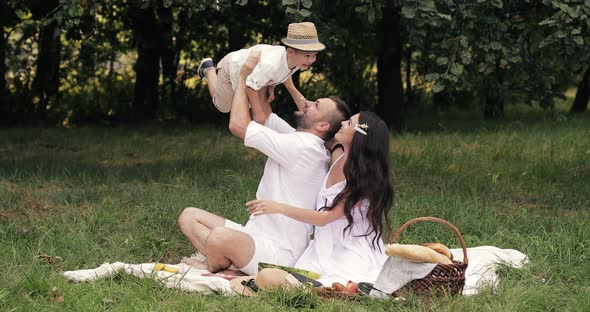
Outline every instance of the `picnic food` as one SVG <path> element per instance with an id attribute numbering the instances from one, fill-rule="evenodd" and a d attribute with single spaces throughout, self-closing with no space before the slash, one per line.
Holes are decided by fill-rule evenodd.
<path id="1" fill-rule="evenodd" d="M 358 286 L 359 285 L 349 280 L 346 286 L 338 282 L 336 282 L 332 283 L 332 288 L 337 292 L 341 292 L 349 294 L 355 294 L 359 293 Z"/>
<path id="2" fill-rule="evenodd" d="M 178 269 L 172 268 L 163 263 L 156 263 L 154 266 L 153 271 L 165 271 L 171 273 L 178 273 Z"/>
<path id="3" fill-rule="evenodd" d="M 358 285 L 355 283 L 351 281 L 349 281 L 346 286 L 344 290 L 347 293 L 354 294 L 359 293 L 358 289 Z"/>
<path id="4" fill-rule="evenodd" d="M 322 276 L 318 273 L 301 269 L 283 266 L 272 264 L 261 262 L 259 262 L 258 267 L 259 271 L 265 268 L 274 268 L 281 269 L 288 272 L 295 272 L 307 277 L 311 279 L 315 279 L 316 280 L 320 278 Z"/>
<path id="5" fill-rule="evenodd" d="M 332 289 L 333 287 L 336 291 L 340 292 L 344 291 L 346 286 L 345 286 L 342 284 L 338 282 L 334 282 L 333 284 L 332 282 Z"/>
<path id="6" fill-rule="evenodd" d="M 404 244 L 398 244 L 394 243 L 386 246 L 385 253 L 390 256 L 394 256 L 415 262 L 422 262 L 444 264 L 452 264 L 452 261 L 447 257 L 437 252 L 430 248 L 418 245 Z"/>
<path id="7" fill-rule="evenodd" d="M 444 255 L 450 259 L 451 260 L 453 260 L 453 256 L 449 248 L 445 245 L 441 243 L 425 243 L 420 245 L 423 246 L 430 248 L 439 253 Z"/>

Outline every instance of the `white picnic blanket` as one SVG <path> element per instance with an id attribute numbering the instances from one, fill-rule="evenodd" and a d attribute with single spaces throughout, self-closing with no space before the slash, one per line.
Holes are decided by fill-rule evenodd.
<path id="1" fill-rule="evenodd" d="M 154 271 L 153 268 L 158 263 L 129 264 L 121 262 L 105 263 L 94 269 L 67 271 L 63 272 L 63 275 L 67 280 L 77 282 L 92 281 L 110 277 L 122 272 L 141 278 L 151 278 L 160 282 L 170 288 L 176 288 L 191 292 L 196 292 L 206 294 L 212 294 L 216 293 L 226 295 L 232 295 L 236 293 L 230 287 L 229 281 L 223 278 L 215 276 L 201 276 L 209 271 L 203 270 L 199 270 L 183 263 L 172 265 L 166 263 L 166 268 L 177 269 L 178 273 L 173 273 L 165 271 Z"/>
<path id="2" fill-rule="evenodd" d="M 183 263 L 172 265 L 166 263 L 167 268 L 178 269 L 177 274 L 164 271 L 152 271 L 156 263 L 131 264 L 116 262 L 114 263 L 105 263 L 97 268 L 93 269 L 69 271 L 63 272 L 64 277 L 68 280 L 76 282 L 91 281 L 111 277 L 120 272 L 124 272 L 140 278 L 152 278 L 171 288 L 176 288 L 187 291 L 208 294 L 218 293 L 225 295 L 232 295 L 236 293 L 230 288 L 229 280 L 215 276 L 201 276 L 209 271 L 199 270 Z M 519 251 L 511 249 L 502 249 L 492 246 L 482 246 L 478 247 L 467 248 L 468 260 L 469 265 L 466 271 L 466 280 L 463 295 L 475 295 L 485 287 L 496 287 L 500 281 L 496 272 L 499 265 L 504 264 L 514 268 L 520 268 L 528 262 L 528 257 Z M 393 288 L 392 292 L 400 288 L 412 279 L 424 277 L 433 269 L 435 265 L 423 264 L 418 264 L 420 272 L 406 273 L 415 267 L 407 267 L 405 277 L 388 278 L 383 280 L 377 279 L 375 287 L 382 290 L 389 290 Z M 455 260 L 463 260 L 463 254 L 461 249 L 451 249 Z M 396 282 L 388 284 L 387 280 Z"/>
<path id="3" fill-rule="evenodd" d="M 468 262 L 468 266 L 465 273 L 465 284 L 462 295 L 473 295 L 478 293 L 482 289 L 488 287 L 495 288 L 499 282 L 497 271 L 499 265 L 504 264 L 514 268 L 521 268 L 524 264 L 528 263 L 528 257 L 519 251 L 511 249 L 502 249 L 492 246 L 481 246 L 479 247 L 467 248 Z M 380 274 L 374 284 L 374 287 L 380 291 L 375 290 L 371 291 L 371 296 L 377 298 L 388 298 L 390 294 L 402 287 L 412 280 L 423 278 L 433 270 L 436 264 L 428 263 L 417 263 L 394 257 L 389 257 L 386 262 Z M 463 260 L 463 254 L 462 249 L 451 249 L 454 259 L 459 260 Z"/>

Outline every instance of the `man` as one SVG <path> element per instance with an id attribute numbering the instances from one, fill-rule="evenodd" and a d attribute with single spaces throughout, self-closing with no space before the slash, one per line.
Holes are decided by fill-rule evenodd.
<path id="1" fill-rule="evenodd" d="M 325 98 L 312 102 L 307 102 L 304 114 L 300 118 L 295 130 L 271 111 L 267 90 L 260 91 L 261 104 L 252 106 L 253 122 L 250 116 L 245 80 L 257 63 L 259 54 L 252 54 L 241 68 L 238 83 L 232 103 L 229 128 L 232 133 L 243 140 L 245 145 L 257 149 L 269 157 L 265 165 L 264 173 L 255 196 L 261 199 L 269 199 L 308 209 L 314 209 L 317 194 L 326 173 L 326 167 L 329 157 L 323 142 L 332 139 L 340 127 L 340 122 L 349 118 L 350 111 L 344 102 L 337 97 Z M 277 214 L 258 216 L 251 216 L 245 227 L 236 223 L 201 209 L 191 207 L 184 210 L 177 221 L 181 231 L 191 242 L 194 247 L 207 257 L 207 263 L 191 263 L 195 267 L 215 272 L 226 269 L 232 265 L 247 274 L 252 275 L 257 274 L 259 261 L 288 266 L 292 266 L 307 246 L 311 232 L 311 226 Z"/>

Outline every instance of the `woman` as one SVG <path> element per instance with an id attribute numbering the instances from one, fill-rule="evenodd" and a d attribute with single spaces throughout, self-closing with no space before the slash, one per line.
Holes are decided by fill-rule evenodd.
<path id="1" fill-rule="evenodd" d="M 342 123 L 342 127 L 335 137 L 342 147 L 333 152 L 333 162 L 319 193 L 316 206 L 318 211 L 311 211 L 264 199 L 247 202 L 248 211 L 254 215 L 273 213 L 280 213 L 290 218 L 316 226 L 314 238 L 295 265 L 295 267 L 320 273 L 322 283 L 337 282 L 345 283 L 349 280 L 357 282 L 374 282 L 377 277 L 386 258 L 382 237 L 390 232 L 389 212 L 393 203 L 394 192 L 389 177 L 389 130 L 383 121 L 371 112 L 360 112 Z"/>

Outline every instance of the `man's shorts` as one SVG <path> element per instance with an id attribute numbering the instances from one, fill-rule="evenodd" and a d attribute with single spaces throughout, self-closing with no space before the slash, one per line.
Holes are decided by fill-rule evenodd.
<path id="1" fill-rule="evenodd" d="M 243 226 L 230 220 L 226 219 L 224 226 L 231 229 L 247 234 L 252 237 L 255 243 L 255 249 L 253 257 L 247 265 L 242 268 L 237 268 L 241 271 L 249 275 L 256 275 L 258 272 L 258 263 L 261 262 L 275 264 L 285 266 L 293 266 L 296 260 L 293 257 L 290 251 L 281 247 L 274 241 L 263 234 L 259 233 L 251 233 Z"/>
<path id="2" fill-rule="evenodd" d="M 216 68 L 218 76 L 216 86 L 215 93 L 213 97 L 213 102 L 215 106 L 220 112 L 227 113 L 231 111 L 233 96 L 234 92 L 232 87 L 230 75 L 230 66 L 229 62 L 231 54 L 227 54 L 218 64 Z"/>

